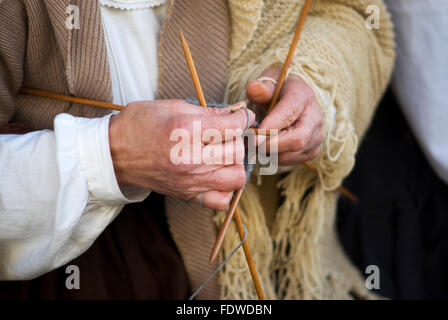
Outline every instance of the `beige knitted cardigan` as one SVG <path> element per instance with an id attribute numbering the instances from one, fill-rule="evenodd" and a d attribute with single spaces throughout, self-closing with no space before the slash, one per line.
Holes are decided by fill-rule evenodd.
<path id="1" fill-rule="evenodd" d="M 376 106 L 389 80 L 394 61 L 394 41 L 390 19 L 382 0 L 315 0 L 306 23 L 291 71 L 305 80 L 315 91 L 325 116 L 325 141 L 321 154 L 313 161 L 319 171 L 318 178 L 301 165 L 294 168 L 275 186 L 253 182 L 248 185 L 241 202 L 242 217 L 249 230 L 248 239 L 266 296 L 271 299 L 348 298 L 369 296 L 361 276 L 344 255 L 334 229 L 336 195 L 335 190 L 354 165 L 354 157 L 360 139 L 368 126 Z M 91 26 L 87 37 L 74 33 L 75 40 L 94 49 L 86 52 L 66 44 L 65 11 L 68 0 L 15 1 L 11 0 L 0 4 L 0 17 L 7 15 L 12 18 L 5 25 L 0 21 L 0 72 L 0 125 L 12 120 L 27 123 L 37 129 L 52 127 L 52 120 L 57 113 L 66 112 L 81 116 L 102 116 L 104 112 L 77 105 L 70 105 L 50 100 L 14 95 L 23 83 L 32 87 L 111 102 L 110 80 L 104 40 L 95 1 L 90 2 L 81 13 Z M 226 100 L 231 103 L 244 96 L 246 82 L 256 79 L 265 68 L 281 63 L 284 59 L 304 0 L 277 1 L 273 0 L 229 0 L 231 27 Z M 181 253 L 194 290 L 207 276 L 212 267 L 208 266 L 208 253 L 224 213 L 218 214 L 192 206 L 187 208 L 179 201 L 167 199 L 167 214 L 173 237 Z M 238 251 L 220 274 L 218 281 L 207 287 L 200 298 L 252 299 L 256 297 L 243 253 Z M 264 209 L 260 194 L 284 195 L 284 200 L 271 217 Z M 380 11 L 380 29 L 368 30 L 365 25 L 367 5 L 376 5 Z M 227 255 L 238 241 L 233 228 L 225 238 L 223 255 Z M 27 27 L 39 28 L 40 39 L 26 39 Z M 334 121 L 330 111 L 332 104 L 337 111 Z M 70 69 L 71 64 L 82 67 L 78 70 Z M 65 48 L 67 55 L 62 55 L 58 48 Z M 25 74 L 34 74 L 30 79 Z"/>

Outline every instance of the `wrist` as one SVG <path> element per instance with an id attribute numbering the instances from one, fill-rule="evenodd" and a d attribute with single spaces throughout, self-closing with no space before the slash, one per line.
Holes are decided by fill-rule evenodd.
<path id="1" fill-rule="evenodd" d="M 112 160 L 115 176 L 118 184 L 121 189 L 129 185 L 125 177 L 125 173 L 126 171 L 125 166 L 121 158 L 123 151 L 122 136 L 123 138 L 123 128 L 120 128 L 120 122 L 117 115 L 111 115 L 109 122 L 109 142 L 110 152 Z"/>

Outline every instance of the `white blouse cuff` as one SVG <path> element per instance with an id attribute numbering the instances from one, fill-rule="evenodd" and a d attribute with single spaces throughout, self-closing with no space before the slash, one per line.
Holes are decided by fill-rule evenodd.
<path id="1" fill-rule="evenodd" d="M 111 203 L 119 205 L 143 201 L 151 192 L 141 188 L 129 188 L 121 190 L 116 179 L 109 145 L 109 122 L 111 115 L 108 115 L 102 118 L 89 119 L 85 118 L 75 118 L 78 125 L 77 135 L 81 167 L 86 177 L 91 198 L 92 201 L 98 201 Z"/>

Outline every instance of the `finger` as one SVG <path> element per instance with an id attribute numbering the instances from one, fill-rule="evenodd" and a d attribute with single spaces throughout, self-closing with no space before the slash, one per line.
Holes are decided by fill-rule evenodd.
<path id="1" fill-rule="evenodd" d="M 273 82 L 269 81 L 259 81 L 257 80 L 249 82 L 246 88 L 246 94 L 250 101 L 256 104 L 261 105 L 267 105 L 271 102 L 274 91 L 276 86 Z M 275 68 L 270 68 L 266 70 L 261 74 L 260 78 L 266 77 L 274 79 L 279 79 L 281 72 L 281 67 L 273 67 Z"/>
<path id="2" fill-rule="evenodd" d="M 245 148 L 244 141 L 242 137 L 238 137 L 234 140 L 226 141 L 223 143 L 211 143 L 204 146 L 202 150 L 202 162 L 207 165 L 223 165 L 243 164 L 244 159 L 245 155 Z"/>
<path id="3" fill-rule="evenodd" d="M 241 108 L 234 112 L 228 114 L 220 115 L 212 115 L 214 116 L 207 115 L 200 118 L 202 124 L 202 128 L 205 135 L 211 136 L 215 137 L 214 141 L 219 141 L 219 137 L 223 141 L 233 140 L 236 137 L 242 136 L 247 128 L 253 126 L 255 119 L 255 115 L 252 111 L 245 108 Z"/>
<path id="4" fill-rule="evenodd" d="M 289 77 L 285 84 L 280 96 L 280 99 L 273 110 L 266 117 L 260 125 L 259 129 L 284 129 L 294 124 L 307 105 L 312 102 L 314 98 L 314 94 L 311 88 L 298 78 L 294 77 Z"/>
<path id="5" fill-rule="evenodd" d="M 210 209 L 222 211 L 227 209 L 232 198 L 233 194 L 233 192 L 211 191 L 209 191 L 204 193 L 202 202 L 203 206 Z M 194 202 L 199 203 L 200 203 L 202 195 L 203 194 L 198 194 L 193 200 Z"/>
<path id="6" fill-rule="evenodd" d="M 321 145 L 318 146 L 312 149 L 307 152 L 286 152 L 279 154 L 278 163 L 282 166 L 288 166 L 295 165 L 309 161 L 315 158 L 319 153 L 321 149 Z"/>
<path id="7" fill-rule="evenodd" d="M 236 108 L 230 107 L 218 112 L 204 112 L 196 115 L 189 114 L 177 115 L 171 119 L 168 125 L 170 132 L 177 132 L 174 130 L 183 130 L 193 138 L 193 141 L 199 141 L 205 143 L 218 143 L 235 139 L 237 137 L 241 137 L 247 128 L 253 126 L 255 119 L 255 114 L 246 108 L 237 107 L 235 112 L 231 112 Z"/>
<path id="8" fill-rule="evenodd" d="M 321 114 L 320 110 L 313 108 L 306 108 L 305 110 L 296 122 L 290 127 L 280 132 L 278 136 L 274 136 L 269 138 L 266 147 L 269 152 L 272 145 L 277 144 L 277 152 L 294 152 L 301 151 L 306 152 L 307 150 L 315 147 L 321 143 L 323 139 Z"/>
<path id="9" fill-rule="evenodd" d="M 233 191 L 238 189 L 243 188 L 246 182 L 246 175 L 245 170 L 243 165 L 235 165 L 224 167 L 213 172 L 202 175 L 199 179 L 198 183 L 203 187 L 209 190 L 229 191 Z"/>
<path id="10" fill-rule="evenodd" d="M 257 104 L 261 104 L 261 105 L 270 103 L 275 89 L 274 83 L 267 81 L 261 81 L 255 80 L 257 81 L 250 81 L 246 87 L 246 93 L 249 100 L 253 103 Z"/>

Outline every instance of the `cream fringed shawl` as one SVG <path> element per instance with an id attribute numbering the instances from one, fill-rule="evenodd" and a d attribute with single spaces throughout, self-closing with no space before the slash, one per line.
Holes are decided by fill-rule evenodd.
<path id="1" fill-rule="evenodd" d="M 394 46 L 392 26 L 389 16 L 381 0 L 371 0 L 368 5 L 377 5 L 380 10 L 380 30 L 368 30 L 365 25 L 367 4 L 360 0 L 335 1 L 315 0 L 303 31 L 291 72 L 303 78 L 314 90 L 324 112 L 325 122 L 325 140 L 321 153 L 313 162 L 319 170 L 318 178 L 302 165 L 295 167 L 279 184 L 277 190 L 273 189 L 268 192 L 278 192 L 285 198 L 276 213 L 273 224 L 269 228 L 259 197 L 260 186 L 253 182 L 248 186 L 240 203 L 242 217 L 248 228 L 248 239 L 267 299 L 340 299 L 369 296 L 362 278 L 345 256 L 339 244 L 334 227 L 337 196 L 335 190 L 352 169 L 359 140 L 368 126 L 374 110 L 389 80 L 394 60 Z M 261 0 L 243 1 L 230 1 L 233 30 L 228 92 L 227 97 L 229 102 L 237 101 L 245 91 L 246 82 L 258 78 L 261 72 L 271 65 L 281 64 L 284 60 L 304 1 L 276 1 L 266 0 L 262 11 L 253 9 L 262 5 Z M 242 249 L 227 264 L 220 276 L 221 294 L 222 299 L 257 299 Z M 237 242 L 236 228 L 232 227 L 224 242 L 224 255 L 229 254 Z M 253 39 L 241 38 L 236 30 L 256 27 Z M 221 212 L 215 219 L 218 227 L 225 216 Z M 330 111 L 332 104 L 336 110 L 335 122 Z"/>

